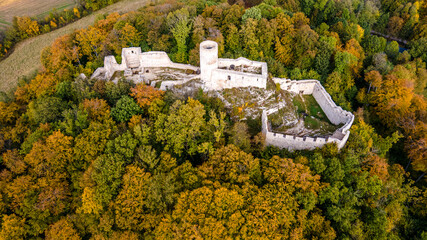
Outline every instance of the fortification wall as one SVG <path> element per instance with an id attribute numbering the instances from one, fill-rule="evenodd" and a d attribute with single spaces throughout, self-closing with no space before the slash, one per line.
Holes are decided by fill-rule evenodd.
<path id="1" fill-rule="evenodd" d="M 298 94 L 301 93 L 305 95 L 310 95 L 313 93 L 314 87 L 317 83 L 320 83 L 316 80 L 299 80 L 299 81 L 287 79 L 277 78 L 273 78 L 273 80 L 276 84 L 280 84 L 281 89 Z"/>
<path id="2" fill-rule="evenodd" d="M 139 57 L 141 66 L 144 67 L 168 67 L 173 63 L 170 59 L 166 52 L 156 51 L 150 51 L 152 52 L 146 52 L 142 53 Z"/>
<path id="3" fill-rule="evenodd" d="M 322 148 L 325 144 L 330 143 L 335 143 L 340 150 L 345 144 L 349 136 L 350 132 L 348 130 L 343 138 L 344 139 L 340 139 L 332 137 L 322 138 L 324 137 L 302 137 L 271 132 L 269 129 L 267 112 L 263 110 L 262 117 L 262 131 L 264 135 L 266 144 L 267 145 L 275 146 L 281 148 L 285 148 L 289 150 L 312 150 L 316 148 Z"/>
<path id="4" fill-rule="evenodd" d="M 267 63 L 264 62 L 252 61 L 248 59 L 243 57 L 239 57 L 238 59 L 228 59 L 222 58 L 218 59 L 218 68 L 230 68 L 231 65 L 238 66 L 245 66 L 255 68 L 260 68 L 262 77 L 267 79 L 268 74 L 268 70 Z"/>
<path id="5" fill-rule="evenodd" d="M 141 54 L 141 48 L 139 47 L 132 47 L 128 48 L 123 48 L 122 51 L 122 64 L 121 62 L 122 67 L 129 68 L 136 68 L 140 67 L 140 64 L 139 57 Z"/>
<path id="6" fill-rule="evenodd" d="M 281 89 L 289 91 L 296 93 L 308 94 L 312 94 L 320 106 L 327 116 L 331 123 L 336 125 L 341 124 L 346 124 L 340 130 L 344 131 L 348 130 L 351 126 L 354 120 L 354 115 L 351 113 L 342 109 L 341 107 L 337 106 L 330 96 L 318 80 L 298 80 L 300 81 L 285 79 L 277 78 L 273 78 L 273 81 L 280 84 Z"/>
<path id="7" fill-rule="evenodd" d="M 266 88 L 267 79 L 262 76 L 263 75 L 256 74 L 244 73 L 231 70 L 220 69 L 212 70 L 211 80 L 208 86 L 208 90 L 218 90 L 231 88 L 238 87 L 253 87 Z"/>
<path id="8" fill-rule="evenodd" d="M 336 125 L 340 124 L 344 124 L 341 128 L 337 129 L 332 136 L 326 138 L 316 137 L 318 138 L 292 136 L 283 134 L 276 133 L 269 131 L 268 120 L 267 114 L 268 115 L 278 110 L 273 110 L 268 112 L 264 111 L 262 117 L 262 130 L 265 136 L 267 145 L 271 145 L 292 150 L 312 149 L 324 146 L 325 144 L 333 142 L 337 144 L 338 148 L 341 149 L 345 144 L 350 134 L 349 130 L 354 120 L 354 115 L 338 106 L 334 102 L 330 96 L 320 83 L 318 80 L 307 80 L 293 81 L 286 79 L 274 78 L 273 82 L 280 84 L 281 89 L 304 95 L 312 94 L 330 121 L 332 123 Z"/>
<path id="9" fill-rule="evenodd" d="M 126 67 L 124 64 L 118 64 L 114 56 L 106 56 L 104 59 L 104 66 L 105 72 L 105 76 L 108 80 L 116 71 L 124 71 Z"/>
<path id="10" fill-rule="evenodd" d="M 336 125 L 341 124 L 345 124 L 342 130 L 348 130 L 351 126 L 354 120 L 354 115 L 349 112 L 342 109 L 341 107 L 337 106 L 330 96 L 323 87 L 320 83 L 315 85 L 313 92 L 313 96 L 321 107 L 331 122 Z"/>

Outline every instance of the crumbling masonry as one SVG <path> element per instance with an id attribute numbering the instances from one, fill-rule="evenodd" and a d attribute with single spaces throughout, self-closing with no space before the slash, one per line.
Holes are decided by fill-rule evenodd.
<path id="1" fill-rule="evenodd" d="M 110 81 L 116 72 L 123 72 L 123 76 L 131 78 L 136 82 L 144 82 L 153 86 L 160 82 L 160 90 L 166 90 L 195 79 L 200 79 L 203 91 L 217 91 L 228 88 L 255 87 L 266 89 L 268 72 L 267 64 L 263 62 L 252 61 L 242 57 L 235 59 L 226 59 L 218 58 L 218 44 L 213 41 L 205 41 L 200 44 L 200 68 L 194 66 L 172 62 L 166 53 L 154 51 L 142 53 L 140 47 L 122 48 L 122 61 L 120 65 L 112 55 L 104 58 L 104 67 L 98 68 L 91 77 Z M 283 90 L 304 95 L 312 95 L 316 100 L 330 121 L 334 125 L 345 124 L 328 137 L 301 137 L 272 132 L 267 116 L 276 112 L 280 109 L 264 109 L 262 115 L 262 131 L 265 137 L 266 144 L 291 150 L 313 149 L 323 146 L 328 143 L 336 143 L 340 149 L 344 146 L 350 134 L 349 130 L 354 120 L 353 114 L 336 105 L 318 80 L 306 80 L 294 81 L 287 79 L 273 78 L 274 82 Z M 176 71 L 186 72 L 179 75 L 174 75 L 175 80 L 152 81 L 153 71 L 160 68 Z"/>

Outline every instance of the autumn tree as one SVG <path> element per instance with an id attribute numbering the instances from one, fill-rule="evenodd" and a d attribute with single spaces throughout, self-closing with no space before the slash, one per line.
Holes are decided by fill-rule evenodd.
<path id="1" fill-rule="evenodd" d="M 171 216 L 165 217 L 155 230 L 155 234 L 158 239 L 171 238 L 175 238 L 182 235 L 184 238 L 193 237 L 199 238 L 206 237 L 214 239 L 223 239 L 229 237 L 235 237 L 239 236 L 240 228 L 245 220 L 240 212 L 244 206 L 244 198 L 236 190 L 229 190 L 225 188 L 211 189 L 207 187 L 203 187 L 194 190 L 181 193 L 175 208 Z"/>
<path id="2" fill-rule="evenodd" d="M 46 231 L 46 239 L 55 239 L 80 240 L 81 238 L 73 226 L 73 224 L 66 218 L 64 218 L 51 225 L 49 229 L 47 230 Z"/>
<path id="3" fill-rule="evenodd" d="M 30 152 L 30 153 L 25 156 L 24 161 L 32 167 L 32 171 L 38 176 L 52 176 L 57 173 L 62 173 L 66 172 L 67 167 L 72 161 L 72 146 L 73 138 L 66 136 L 59 131 L 57 131 L 52 133 L 46 140 L 45 142 L 38 142 L 34 143 L 33 147 Z"/>
<path id="4" fill-rule="evenodd" d="M 23 156 L 19 154 L 19 152 L 15 149 L 13 150 L 7 150 L 4 154 L 3 152 L 2 159 L 3 165 L 4 165 L 14 173 L 19 174 L 21 174 L 25 172 L 26 168 L 27 167 L 25 162 L 23 160 Z"/>
<path id="5" fill-rule="evenodd" d="M 116 223 L 118 227 L 124 230 L 132 230 L 136 231 L 147 230 L 156 226 L 156 222 L 160 220 L 155 214 L 150 214 L 146 205 L 146 198 L 149 193 L 148 184 L 151 175 L 138 167 L 130 165 L 126 169 L 126 173 L 123 177 L 123 187 L 116 199 L 114 205 L 115 207 Z"/>
<path id="6" fill-rule="evenodd" d="M 293 48 L 291 47 L 293 43 L 293 38 L 295 35 L 295 31 L 294 26 L 291 21 L 290 17 L 284 14 L 279 14 L 276 19 L 278 27 L 277 31 L 277 35 L 275 41 L 275 58 L 285 65 L 287 66 L 291 64 L 293 57 Z"/>
<path id="7" fill-rule="evenodd" d="M 372 103 L 375 104 L 375 108 L 378 116 L 390 127 L 396 126 L 397 122 L 404 116 L 410 112 L 410 107 L 413 96 L 414 80 L 409 71 L 400 65 L 395 67 L 393 71 L 389 74 L 385 76 L 385 78 L 382 82 L 381 87 L 374 92 L 372 92 Z"/>
<path id="8" fill-rule="evenodd" d="M 164 93 L 163 91 L 158 90 L 153 87 L 143 84 L 139 84 L 132 88 L 131 89 L 131 93 L 130 95 L 135 98 L 138 105 L 143 109 L 147 109 L 150 105 L 153 100 L 157 99 L 161 99 Z"/>
<path id="9" fill-rule="evenodd" d="M 20 34 L 21 39 L 24 39 L 38 35 L 40 32 L 39 26 L 36 20 L 31 20 L 31 18 L 27 16 L 23 16 L 25 17 L 16 17 L 16 19 L 14 19 L 14 23 L 16 21 L 17 28 Z"/>
<path id="10" fill-rule="evenodd" d="M 256 182 L 260 181 L 260 169 L 259 160 L 255 158 L 251 155 L 244 152 L 233 145 L 228 145 L 217 150 L 200 168 L 202 175 L 203 176 L 208 179 L 217 180 L 225 183 L 236 184 L 243 184 L 248 181 L 252 182 Z"/>
<path id="11" fill-rule="evenodd" d="M 10 240 L 20 239 L 24 238 L 27 234 L 26 235 L 25 224 L 25 219 L 20 218 L 20 217 L 15 214 L 10 214 L 12 215 L 3 215 L 2 223 L 2 227 L 0 233 L 0 238 L 3 239 L 12 239 Z"/>

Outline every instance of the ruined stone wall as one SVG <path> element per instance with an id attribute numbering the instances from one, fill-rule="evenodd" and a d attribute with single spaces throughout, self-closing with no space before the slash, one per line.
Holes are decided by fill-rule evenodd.
<path id="1" fill-rule="evenodd" d="M 276 84 L 280 84 L 281 89 L 298 94 L 301 93 L 305 95 L 310 95 L 313 93 L 314 87 L 318 82 L 317 80 L 299 80 L 299 81 L 287 79 L 277 78 L 273 78 L 273 80 Z"/>
<path id="2" fill-rule="evenodd" d="M 267 79 L 262 77 L 262 75 L 258 74 L 244 73 L 231 70 L 220 69 L 212 70 L 211 80 L 207 90 L 218 90 L 231 88 L 238 87 L 253 87 L 266 88 Z"/>
<path id="3" fill-rule="evenodd" d="M 125 67 L 124 64 L 118 64 L 114 56 L 107 56 L 104 59 L 105 78 L 109 78 L 117 71 L 124 71 Z"/>
<path id="4" fill-rule="evenodd" d="M 347 131 L 351 126 L 354 120 L 353 114 L 349 112 L 342 109 L 341 107 L 337 106 L 330 96 L 318 80 L 298 80 L 300 81 L 286 79 L 274 78 L 273 79 L 274 82 L 280 84 L 281 89 L 289 91 L 296 93 L 308 94 L 312 94 L 320 106 L 327 116 L 331 123 L 336 125 L 341 124 L 345 124 L 342 129 Z"/>
<path id="5" fill-rule="evenodd" d="M 141 50 L 138 46 L 133 48 L 124 48 L 122 51 L 122 62 L 118 64 L 114 56 L 106 56 L 104 59 L 104 67 L 101 67 L 96 70 L 91 77 L 91 78 L 103 76 L 102 79 L 109 80 L 113 76 L 114 72 L 119 71 L 126 71 L 132 68 L 141 71 L 145 68 L 166 67 L 185 70 L 189 69 L 193 71 L 198 71 L 199 68 L 188 64 L 184 64 L 176 63 L 172 62 L 169 57 L 165 52 L 158 51 L 154 51 L 141 53 Z"/>
<path id="6" fill-rule="evenodd" d="M 276 84 L 280 84 L 281 89 L 299 94 L 299 93 L 307 95 L 311 93 L 330 121 L 332 123 L 336 125 L 341 124 L 345 124 L 335 132 L 333 135 L 327 138 L 323 138 L 319 137 L 315 138 L 307 137 L 299 137 L 276 133 L 269 131 L 267 114 L 268 115 L 278 110 L 275 109 L 269 112 L 264 111 L 262 117 L 262 130 L 266 138 L 266 144 L 288 149 L 292 150 L 311 149 L 321 147 L 327 143 L 335 142 L 340 150 L 345 144 L 350 134 L 349 130 L 354 120 L 354 115 L 338 106 L 334 102 L 330 96 L 320 83 L 318 80 L 302 80 L 298 81 L 286 79 L 274 78 L 273 80 Z"/>
<path id="7" fill-rule="evenodd" d="M 153 51 L 149 52 L 145 52 L 140 55 L 140 62 L 142 67 L 168 67 L 173 63 L 170 59 L 166 52 L 156 51 Z"/>
<path id="8" fill-rule="evenodd" d="M 200 79 L 202 80 L 204 90 L 219 90 L 227 88 L 242 87 L 253 87 L 266 88 L 268 75 L 267 63 L 263 62 L 252 61 L 245 58 L 231 59 L 218 59 L 218 46 L 216 42 L 210 41 L 205 41 L 200 44 L 200 69 L 191 65 L 175 63 L 171 61 L 168 55 L 164 52 L 155 51 L 142 53 L 140 48 L 126 48 L 122 49 L 122 63 L 118 64 L 113 56 L 107 56 L 104 60 L 104 67 L 98 68 L 92 76 L 104 79 L 109 80 L 115 71 L 124 71 L 131 75 L 135 73 L 133 70 L 140 70 L 140 76 L 143 76 L 144 68 L 166 67 L 180 69 L 190 69 L 194 71 L 200 70 Z M 355 117 L 350 113 L 337 106 L 323 87 L 318 80 L 309 80 L 293 81 L 288 79 L 272 78 L 276 84 L 280 84 L 281 89 L 299 94 L 303 94 L 307 95 L 312 94 L 330 121 L 334 124 L 344 124 L 344 126 L 337 130 L 331 137 L 323 138 L 299 137 L 276 133 L 269 131 L 268 120 L 267 115 L 279 109 L 273 109 L 268 113 L 264 111 L 262 117 L 262 130 L 266 137 L 266 144 L 294 150 L 305 149 L 312 149 L 320 147 L 329 142 L 335 142 L 341 149 L 345 144 L 350 134 L 349 130 Z M 159 89 L 164 90 L 172 88 L 176 85 L 184 83 L 189 80 L 181 80 L 177 81 L 163 81 Z M 233 68 L 237 66 L 244 66 L 246 69 L 242 71 L 237 71 Z"/>
<path id="9" fill-rule="evenodd" d="M 228 59 L 222 58 L 218 59 L 218 68 L 225 68 L 230 69 L 231 65 L 238 66 L 245 66 L 251 68 L 260 68 L 262 77 L 267 78 L 268 74 L 268 72 L 267 63 L 264 62 L 252 61 L 248 59 L 243 57 L 239 57 L 238 59 Z"/>
<path id="10" fill-rule="evenodd" d="M 263 111 L 262 116 L 262 132 L 265 138 L 266 145 L 275 146 L 281 148 L 285 148 L 289 150 L 312 150 L 316 148 L 322 148 L 325 144 L 330 143 L 336 143 L 340 150 L 345 144 L 349 136 L 350 132 L 348 130 L 342 139 L 335 138 L 331 136 L 326 138 L 320 137 L 302 137 L 271 132 L 269 129 L 267 111 Z M 274 113 L 270 112 L 269 114 Z"/>
<path id="11" fill-rule="evenodd" d="M 336 125 L 341 124 L 345 124 L 343 130 L 348 130 L 351 126 L 354 120 L 354 115 L 349 112 L 342 109 L 341 107 L 337 106 L 330 96 L 323 87 L 320 83 L 315 85 L 313 92 L 313 96 L 321 107 L 324 112 L 327 116 L 331 123 Z"/>

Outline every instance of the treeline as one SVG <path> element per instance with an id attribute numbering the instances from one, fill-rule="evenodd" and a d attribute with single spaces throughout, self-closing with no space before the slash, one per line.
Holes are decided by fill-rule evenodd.
<path id="1" fill-rule="evenodd" d="M 18 42 L 56 29 L 62 27 L 83 17 L 101 8 L 114 3 L 119 0 L 79 0 L 73 9 L 65 9 L 62 11 L 52 11 L 46 16 L 42 18 L 23 16 L 15 16 L 13 20 L 12 26 L 8 28 L 4 31 L 0 31 L 0 60 L 7 56 Z"/>
<path id="2" fill-rule="evenodd" d="M 426 171 L 426 62 L 419 54 L 424 45 L 412 45 L 407 51 L 399 52 L 398 44 L 373 35 L 359 24 L 340 17 L 335 23 L 315 21 L 279 2 L 267 1 L 246 10 L 242 4 L 208 1 L 167 1 L 120 16 L 116 13 L 105 16 L 90 27 L 59 38 L 41 53 L 44 70 L 28 81 L 21 81 L 16 91 L 0 103 L 0 239 L 40 238 L 103 239 L 239 238 L 330 239 L 426 239 L 427 193 L 424 175 Z M 272 75 L 296 79 L 312 78 L 319 79 L 336 102 L 355 113 L 356 119 L 346 146 L 340 153 L 333 144 L 314 151 L 291 152 L 265 146 L 258 120 L 240 121 L 218 100 L 199 91 L 184 97 L 171 91 L 163 92 L 145 85 L 137 85 L 123 79 L 116 83 L 79 77 L 80 72 L 89 75 L 103 63 L 104 55 L 114 55 L 120 63 L 121 47 L 138 46 L 145 51 L 154 50 L 166 51 L 174 61 L 198 65 L 200 42 L 207 39 L 219 42 L 219 57 L 244 57 L 268 62 Z"/>

